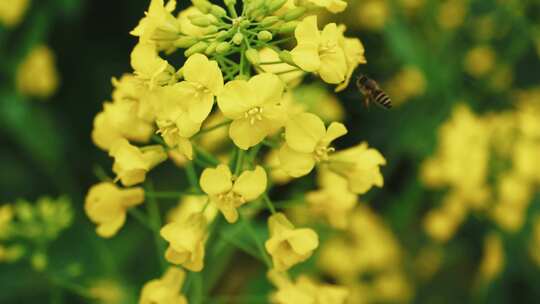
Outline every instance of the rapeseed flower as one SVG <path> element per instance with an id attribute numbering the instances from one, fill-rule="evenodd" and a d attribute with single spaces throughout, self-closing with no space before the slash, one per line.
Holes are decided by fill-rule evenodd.
<path id="1" fill-rule="evenodd" d="M 283 213 L 277 213 L 268 218 L 268 225 L 270 233 L 270 237 L 265 244 L 265 248 L 272 257 L 274 269 L 278 271 L 284 271 L 299 263 L 308 259 L 319 244 L 318 236 L 314 230 L 307 228 L 295 228 L 291 222 L 286 217 Z"/>
<path id="2" fill-rule="evenodd" d="M 184 271 L 177 267 L 169 267 L 165 273 L 161 278 L 152 280 L 148 282 L 143 286 L 138 304 L 188 304 L 186 297 L 181 293 L 181 289 L 184 283 L 186 275 Z"/>
<path id="3" fill-rule="evenodd" d="M 106 182 L 102 182 L 91 187 L 85 199 L 85 211 L 90 220 L 97 225 L 96 231 L 99 236 L 106 238 L 113 237 L 125 223 L 127 209 L 143 203 L 144 199 L 144 190 L 140 187 L 125 189 L 121 189 L 112 183 Z"/>
<path id="4" fill-rule="evenodd" d="M 267 176 L 265 171 L 262 167 L 258 166 L 253 170 L 245 170 L 237 178 L 233 176 L 228 166 L 224 165 L 219 165 L 215 168 L 208 168 L 203 171 L 200 180 L 200 185 L 203 191 L 208 194 L 210 200 L 223 214 L 225 218 L 229 223 L 233 223 L 237 221 L 239 215 L 237 209 L 244 204 L 257 199 L 260 195 L 266 191 L 267 183 Z"/>
<path id="5" fill-rule="evenodd" d="M 136 45 L 131 54 L 131 65 L 134 70 L 135 75 L 140 79 L 147 83 L 150 89 L 152 89 L 157 86 L 162 86 L 174 83 L 177 79 L 174 67 L 170 65 L 167 61 L 159 57 L 157 50 L 155 45 L 147 43 L 140 43 Z"/>
<path id="6" fill-rule="evenodd" d="M 163 0 L 152 0 L 146 13 L 144 18 L 142 18 L 136 28 L 130 32 L 130 34 L 139 37 L 141 43 L 155 43 L 158 47 L 159 50 L 164 50 L 169 49 L 174 41 L 180 37 L 181 31 L 180 21 L 171 14 L 176 9 L 176 0 L 169 0 L 166 5 Z"/>
<path id="7" fill-rule="evenodd" d="M 241 80 L 234 80 L 227 83 L 222 91 L 217 98 L 218 105 L 225 117 L 229 118 L 233 120 L 229 128 L 229 135 L 233 142 L 240 148 L 245 150 L 260 143 L 265 137 L 282 127 L 287 118 L 285 108 L 280 104 L 284 88 L 284 84 L 276 75 L 268 73 L 264 73 L 252 77 L 249 81 Z"/>
<path id="8" fill-rule="evenodd" d="M 51 49 L 44 45 L 40 45 L 32 49 L 24 60 L 17 69 L 16 79 L 16 83 L 18 91 L 25 95 L 38 97 L 43 99 L 49 97 L 57 90 L 59 83 L 59 76 L 56 68 L 55 57 Z"/>

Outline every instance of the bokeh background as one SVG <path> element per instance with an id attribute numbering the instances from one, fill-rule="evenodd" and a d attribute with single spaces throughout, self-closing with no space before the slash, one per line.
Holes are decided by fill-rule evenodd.
<path id="1" fill-rule="evenodd" d="M 536 219 L 540 214 L 538 190 L 540 170 L 540 126 L 540 2 L 536 0 L 513 1 L 485 0 L 353 0 L 345 13 L 322 18 L 346 24 L 348 36 L 360 37 L 365 47 L 367 63 L 358 69 L 380 82 L 396 104 L 390 112 L 375 106 L 363 108 L 361 95 L 353 86 L 337 95 L 350 135 L 338 145 L 346 147 L 364 140 L 382 152 L 389 164 L 382 169 L 386 185 L 363 196 L 362 203 L 370 209 L 368 224 L 357 226 L 372 235 L 365 249 L 367 259 L 384 255 L 380 263 L 400 268 L 399 280 L 386 279 L 360 288 L 360 297 L 350 303 L 536 303 L 540 297 L 540 230 Z M 137 40 L 129 34 L 148 6 L 148 0 L 0 0 L 0 204 L 37 204 L 38 199 L 66 202 L 71 210 L 53 220 L 59 231 L 52 231 L 49 241 L 41 242 L 43 231 L 31 231 L 14 241 L 2 238 L 2 214 L 0 210 L 0 303 L 136 303 L 141 285 L 160 274 L 151 233 L 132 220 L 112 241 L 99 239 L 83 210 L 84 194 L 111 163 L 110 158 L 91 143 L 92 120 L 112 91 L 111 78 L 130 71 L 129 54 Z M 239 252 L 224 266 L 233 282 L 216 282 L 215 293 L 263 294 L 268 290 L 262 270 L 247 256 Z M 152 171 L 153 182 L 164 190 L 185 184 L 183 174 L 172 165 Z M 318 87 L 299 92 L 301 98 L 324 98 L 331 88 Z M 378 244 L 389 237 L 396 254 L 385 254 Z M 522 158 L 516 156 L 521 138 L 530 144 Z M 375 281 L 372 267 L 359 274 L 365 282 Z M 519 171 L 527 176 L 511 179 L 505 189 L 502 179 Z M 13 243 L 22 244 L 20 251 L 8 250 Z M 325 279 L 338 282 L 331 269 Z M 266 303 L 255 299 L 229 303 Z M 482 182 L 470 177 L 480 170 Z M 28 6 L 16 16 L 17 5 Z M 329 262 L 321 268 L 338 269 Z M 513 201 L 500 208 L 501 200 Z M 475 168 L 481 163 L 488 169 Z"/>

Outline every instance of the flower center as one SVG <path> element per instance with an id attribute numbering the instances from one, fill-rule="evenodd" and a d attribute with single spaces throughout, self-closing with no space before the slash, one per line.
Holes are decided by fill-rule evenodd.
<path id="1" fill-rule="evenodd" d="M 220 201 L 224 204 L 230 204 L 236 207 L 241 205 L 245 203 L 246 202 L 244 198 L 239 194 L 236 193 L 232 191 L 227 191 L 229 192 L 222 193 L 217 196 L 219 200 Z"/>
<path id="2" fill-rule="evenodd" d="M 329 41 L 319 45 L 319 53 L 335 53 L 336 51 L 337 44 L 335 42 L 331 42 Z"/>
<path id="3" fill-rule="evenodd" d="M 258 121 L 261 121 L 263 118 L 262 114 L 263 112 L 263 108 L 259 107 L 255 107 L 245 112 L 244 117 L 249 120 L 250 124 L 253 125 Z"/>
<path id="4" fill-rule="evenodd" d="M 200 83 L 196 82 L 193 82 L 192 84 L 194 87 L 195 88 L 197 97 L 204 94 L 209 94 L 210 92 L 210 90 L 205 86 Z"/>
<path id="5" fill-rule="evenodd" d="M 335 148 L 331 147 L 329 147 L 322 145 L 318 145 L 320 146 L 317 146 L 314 152 L 314 156 L 317 162 L 326 161 L 329 159 L 329 154 L 335 151 Z"/>

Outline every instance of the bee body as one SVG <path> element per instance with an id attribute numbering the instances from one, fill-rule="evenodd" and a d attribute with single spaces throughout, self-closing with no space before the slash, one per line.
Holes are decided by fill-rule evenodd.
<path id="1" fill-rule="evenodd" d="M 365 103 L 367 107 L 371 101 L 380 105 L 386 109 L 391 109 L 392 105 L 390 97 L 380 88 L 377 82 L 368 77 L 364 75 L 360 75 L 357 79 L 356 85 L 365 97 Z"/>

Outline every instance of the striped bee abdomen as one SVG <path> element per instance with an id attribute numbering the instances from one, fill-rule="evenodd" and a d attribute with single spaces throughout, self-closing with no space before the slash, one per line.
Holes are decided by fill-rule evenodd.
<path id="1" fill-rule="evenodd" d="M 376 89 L 373 93 L 373 97 L 374 101 L 382 106 L 387 109 L 391 109 L 392 107 L 391 99 L 390 98 L 385 92 L 380 89 Z"/>

